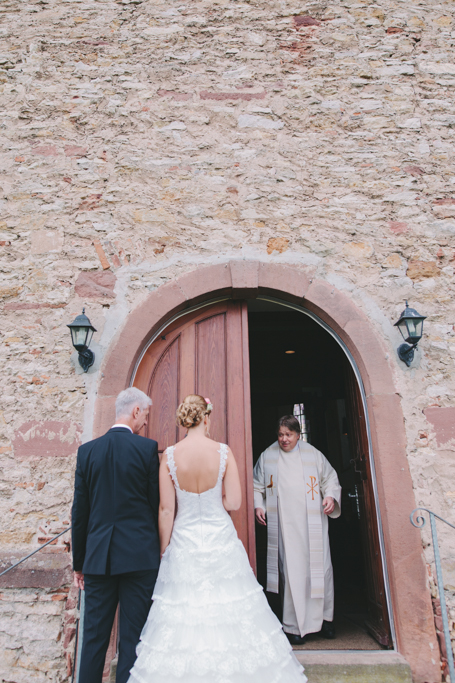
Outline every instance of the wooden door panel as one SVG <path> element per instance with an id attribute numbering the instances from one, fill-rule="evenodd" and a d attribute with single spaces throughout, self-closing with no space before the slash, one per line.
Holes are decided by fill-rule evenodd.
<path id="1" fill-rule="evenodd" d="M 246 302 L 243 302 L 241 310 L 243 379 L 243 404 L 241 409 L 239 404 L 239 412 L 243 407 L 243 413 L 240 412 L 238 419 L 244 421 L 245 427 L 245 449 L 246 457 L 244 461 L 245 472 L 244 477 L 246 493 L 247 510 L 252 512 L 246 515 L 248 544 L 247 550 L 255 575 L 257 570 L 256 561 L 256 551 L 255 520 L 253 511 L 254 507 L 253 488 L 253 456 L 252 433 L 251 404 L 250 379 L 249 350 L 248 327 L 248 311 Z"/>
<path id="2" fill-rule="evenodd" d="M 145 435 L 158 441 L 160 452 L 185 436 L 186 430 L 175 426 L 175 413 L 180 401 L 188 394 L 197 393 L 210 398 L 214 406 L 211 422 L 211 437 L 230 446 L 236 458 L 242 485 L 242 507 L 231 515 L 240 539 L 244 544 L 255 570 L 254 512 L 252 477 L 252 460 L 247 313 L 245 302 L 224 301 L 188 314 L 171 323 L 146 351 L 137 369 L 133 384 L 152 397 L 153 402 Z"/>
<path id="3" fill-rule="evenodd" d="M 227 419 L 226 352 L 226 313 L 219 313 L 196 323 L 196 341 L 197 357 L 196 386 L 195 393 L 211 399 L 215 408 L 212 414 L 210 431 L 211 438 L 222 443 L 227 443 Z"/>
<path id="4" fill-rule="evenodd" d="M 368 434 L 362 399 L 358 382 L 350 365 L 346 360 L 347 413 L 351 446 L 354 454 L 354 467 L 360 512 L 360 524 L 367 584 L 368 618 L 365 625 L 380 644 L 388 648 L 392 647 L 384 578 L 381 557 L 378 524 L 372 479 Z"/>
<path id="5" fill-rule="evenodd" d="M 196 360 L 196 327 L 193 323 L 180 330 L 180 337 L 181 341 L 180 348 L 180 361 L 179 384 L 179 390 L 177 406 L 183 398 L 188 395 L 195 392 Z M 177 427 L 177 442 L 185 437 L 186 431 L 183 427 Z"/>
<path id="6" fill-rule="evenodd" d="M 178 394 L 180 355 L 180 335 L 165 349 L 155 368 L 150 383 L 148 393 L 153 402 L 149 416 L 148 433 L 153 434 L 159 434 L 159 447 L 161 452 L 175 443 L 178 437 L 175 417 L 178 404 Z"/>
<path id="7" fill-rule="evenodd" d="M 239 536 L 243 542 L 251 559 L 254 558 L 253 568 L 256 569 L 255 562 L 254 511 L 252 477 L 252 448 L 248 452 L 248 458 L 238 458 L 236 453 L 246 452 L 247 440 L 251 434 L 251 421 L 245 414 L 245 399 L 244 392 L 246 383 L 249 389 L 249 361 L 243 357 L 243 341 L 247 334 L 247 318 L 245 324 L 242 320 L 242 310 L 246 308 L 246 303 L 236 302 L 232 307 L 226 322 L 227 324 L 226 338 L 229 351 L 227 362 L 228 392 L 228 442 L 235 456 L 239 471 L 242 490 L 242 505 L 240 509 L 230 513 L 235 525 Z M 250 400 L 248 395 L 247 409 L 250 410 Z"/>

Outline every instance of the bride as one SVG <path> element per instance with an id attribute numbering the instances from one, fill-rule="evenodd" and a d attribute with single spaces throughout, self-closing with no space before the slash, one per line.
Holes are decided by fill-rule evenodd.
<path id="1" fill-rule="evenodd" d="M 137 650 L 138 656 L 128 683 L 303 683 L 307 680 L 277 619 L 270 609 L 261 587 L 256 580 L 243 546 L 227 511 L 240 509 L 241 501 L 241 487 L 235 459 L 229 447 L 208 439 L 212 406 L 209 400 L 197 395 L 186 396 L 177 411 L 177 423 L 188 430 L 187 438 L 166 450 L 160 465 L 160 497 L 159 528 L 162 559 L 151 608 Z"/>

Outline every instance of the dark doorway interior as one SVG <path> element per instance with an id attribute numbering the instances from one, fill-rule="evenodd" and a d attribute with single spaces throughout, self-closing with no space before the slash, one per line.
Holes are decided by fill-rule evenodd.
<path id="1" fill-rule="evenodd" d="M 329 522 L 330 540 L 335 583 L 335 622 L 338 637 L 332 641 L 324 640 L 317 635 L 312 635 L 302 649 L 381 649 L 380 645 L 370 636 L 364 625 L 367 617 L 367 590 L 360 524 L 360 515 L 346 412 L 345 365 L 347 361 L 344 352 L 330 334 L 308 316 L 278 304 L 255 300 L 248 303 L 253 452 L 254 463 L 259 458 L 260 453 L 276 440 L 275 425 L 280 416 L 300 412 L 307 440 L 324 454 L 337 471 L 342 488 L 342 513 L 340 518 Z M 267 538 L 265 528 L 256 523 L 257 565 L 258 579 L 265 587 Z M 280 619 L 280 606 L 275 595 L 266 593 L 272 608 Z"/>

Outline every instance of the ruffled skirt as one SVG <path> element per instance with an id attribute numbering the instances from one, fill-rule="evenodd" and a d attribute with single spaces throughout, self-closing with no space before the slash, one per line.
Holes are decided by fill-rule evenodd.
<path id="1" fill-rule="evenodd" d="M 234 534 L 227 543 L 207 548 L 186 548 L 172 542 L 163 557 L 153 597 L 153 603 L 137 649 L 138 658 L 131 672 L 129 683 L 303 683 L 307 680 L 276 617 L 270 609 L 262 589 L 257 582 L 242 544 Z"/>

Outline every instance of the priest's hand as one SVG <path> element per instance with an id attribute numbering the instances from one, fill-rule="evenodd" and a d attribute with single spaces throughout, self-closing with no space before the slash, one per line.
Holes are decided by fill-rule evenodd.
<path id="1" fill-rule="evenodd" d="M 335 507 L 335 502 L 334 498 L 330 497 L 326 497 L 323 501 L 323 508 L 324 512 L 326 515 L 330 515 L 334 511 Z"/>
<path id="2" fill-rule="evenodd" d="M 255 510 L 256 520 L 257 518 L 258 523 L 262 525 L 266 525 L 266 521 L 265 512 L 262 508 L 258 507 Z"/>

